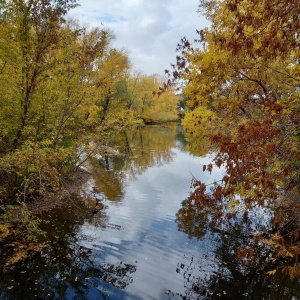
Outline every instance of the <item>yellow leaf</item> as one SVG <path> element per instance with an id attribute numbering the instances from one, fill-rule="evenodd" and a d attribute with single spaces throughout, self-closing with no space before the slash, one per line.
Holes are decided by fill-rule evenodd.
<path id="1" fill-rule="evenodd" d="M 294 258 L 294 255 L 288 251 L 286 251 L 286 255 L 284 256 Z"/>
<path id="2" fill-rule="evenodd" d="M 272 270 L 265 273 L 270 276 L 275 274 L 276 273 L 276 269 Z"/>

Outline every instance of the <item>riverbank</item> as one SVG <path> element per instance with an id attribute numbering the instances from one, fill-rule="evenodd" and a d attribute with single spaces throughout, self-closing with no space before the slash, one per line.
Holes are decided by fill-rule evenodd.
<path id="1" fill-rule="evenodd" d="M 36 199 L 27 205 L 29 211 L 34 214 L 40 214 L 49 210 L 56 208 L 61 207 L 66 204 L 66 200 L 71 197 L 71 195 L 79 190 L 83 184 L 87 182 L 91 178 L 92 174 L 86 170 L 82 169 L 83 168 L 78 168 L 74 173 L 65 179 L 61 180 L 62 184 L 59 190 L 51 192 L 46 193 L 46 195 Z"/>

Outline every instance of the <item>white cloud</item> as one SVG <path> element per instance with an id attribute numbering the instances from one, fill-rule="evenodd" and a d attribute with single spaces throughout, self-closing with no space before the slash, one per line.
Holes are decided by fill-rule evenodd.
<path id="1" fill-rule="evenodd" d="M 199 0 L 117 0 L 113 1 L 109 0 L 82 0 L 79 6 L 71 11 L 68 15 L 92 26 L 105 26 L 113 30 L 116 36 L 113 46 L 119 48 L 124 48 L 128 50 L 131 61 L 134 66 L 147 74 L 152 74 L 154 73 L 163 74 L 165 68 L 169 69 L 171 63 L 175 63 L 176 54 L 175 50 L 177 45 L 181 38 L 185 36 L 193 41 L 196 36 L 195 30 L 207 26 L 208 22 L 197 13 L 198 5 Z"/>

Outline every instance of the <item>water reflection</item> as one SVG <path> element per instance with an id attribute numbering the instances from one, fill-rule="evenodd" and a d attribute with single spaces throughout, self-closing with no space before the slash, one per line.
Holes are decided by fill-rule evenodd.
<path id="1" fill-rule="evenodd" d="M 121 261 L 114 263 L 107 262 L 105 258 L 106 254 L 105 251 L 99 251 L 98 255 L 100 259 L 95 259 L 95 253 L 83 245 L 80 244 L 76 236 L 78 231 L 85 222 L 93 223 L 99 227 L 106 228 L 108 219 L 103 210 L 99 210 L 96 214 L 91 210 L 83 199 L 73 197 L 63 209 L 56 209 L 43 216 L 45 221 L 52 221 L 44 224 L 44 231 L 46 229 L 49 246 L 38 253 L 32 255 L 27 259 L 21 263 L 7 268 L 1 268 L 0 295 L 0 299 L 107 299 L 108 295 L 122 299 L 126 297 L 126 292 L 122 291 L 132 282 L 132 275 L 136 270 L 136 265 L 125 263 Z M 5 253 L 3 253 L 2 258 L 5 257 Z M 88 237 L 80 237 L 83 239 Z M 140 299 L 136 297 L 132 299 Z"/>
<path id="2" fill-rule="evenodd" d="M 260 254 L 261 261 L 236 260 L 236 249 L 242 245 L 247 246 L 249 242 L 248 228 L 241 224 L 231 230 L 220 222 L 212 222 L 208 211 L 196 210 L 187 201 L 192 175 L 204 182 L 211 182 L 220 177 L 222 170 L 217 170 L 211 175 L 202 172 L 201 164 L 209 164 L 209 157 L 195 157 L 185 150 L 185 141 L 182 134 L 175 126 L 161 128 L 151 127 L 112 134 L 110 146 L 119 146 L 118 150 L 121 155 L 114 153 L 94 157 L 87 166 L 93 175 L 89 181 L 84 185 L 81 194 L 66 200 L 66 205 L 40 216 L 51 222 L 43 224 L 47 234 L 48 247 L 37 253 L 33 253 L 28 259 L 10 268 L 4 267 L 6 256 L 14 251 L 13 246 L 2 245 L 0 261 L 0 299 L 6 300 L 19 299 L 156 299 L 289 299 L 300 299 L 299 284 L 279 277 L 267 277 L 264 270 L 269 263 L 267 251 Z M 251 222 L 247 224 L 253 232 L 254 226 Z"/>
<path id="3" fill-rule="evenodd" d="M 132 129 L 127 131 L 117 132 L 112 135 L 109 146 L 118 148 L 117 153 L 113 151 L 108 155 L 101 155 L 97 152 L 92 160 L 89 161 L 88 166 L 90 170 L 94 175 L 91 182 L 88 183 L 87 188 L 88 193 L 94 194 L 94 197 L 99 200 L 105 199 L 116 202 L 121 201 L 124 195 L 124 190 L 127 184 L 146 171 L 149 167 L 160 166 L 169 163 L 173 160 L 175 155 L 171 149 L 176 146 L 176 141 L 175 137 L 178 132 L 178 125 L 174 124 L 169 126 L 159 127 L 152 126 Z M 123 158 L 125 154 L 126 159 Z"/>
<path id="4" fill-rule="evenodd" d="M 294 282 L 285 277 L 280 274 L 273 276 L 267 276 L 266 271 L 275 268 L 269 252 L 267 248 L 260 245 L 253 245 L 253 233 L 256 225 L 264 226 L 269 223 L 263 220 L 271 213 L 264 210 L 261 216 L 259 212 L 256 212 L 256 218 L 250 218 L 246 221 L 242 219 L 224 222 L 224 219 L 216 219 L 210 217 L 209 211 L 198 209 L 188 201 L 184 200 L 180 209 L 176 215 L 176 221 L 178 225 L 178 229 L 186 233 L 191 240 L 196 239 L 199 244 L 201 249 L 198 256 L 188 256 L 184 255 L 184 259 L 178 265 L 177 272 L 183 276 L 186 288 L 185 295 L 190 299 L 300 299 L 299 282 Z M 243 249 L 244 258 L 239 259 L 239 249 Z"/>

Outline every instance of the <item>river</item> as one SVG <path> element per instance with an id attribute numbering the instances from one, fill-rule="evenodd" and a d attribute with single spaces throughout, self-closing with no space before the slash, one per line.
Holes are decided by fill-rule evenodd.
<path id="1" fill-rule="evenodd" d="M 120 299 L 138 300 L 165 299 L 300 299 L 299 280 L 292 281 L 282 275 L 268 276 L 262 266 L 237 261 L 234 254 L 237 238 L 226 235 L 210 224 L 210 216 L 203 212 L 198 212 L 185 201 L 189 195 L 191 181 L 194 176 L 203 182 L 210 183 L 219 179 L 222 173 L 221 169 L 214 170 L 211 175 L 207 172 L 202 172 L 202 165 L 210 163 L 210 156 L 197 157 L 187 152 L 184 136 L 179 125 L 153 126 L 111 134 L 111 146 L 118 145 L 118 152 L 124 155 L 96 156 L 85 165 L 93 175 L 80 189 L 78 193 L 67 199 L 65 207 L 52 210 L 40 216 L 47 221 L 43 228 L 47 233 L 49 246 L 11 267 L 2 267 L 9 252 L 5 247 L 1 248 L 1 260 L 0 299 Z"/>

